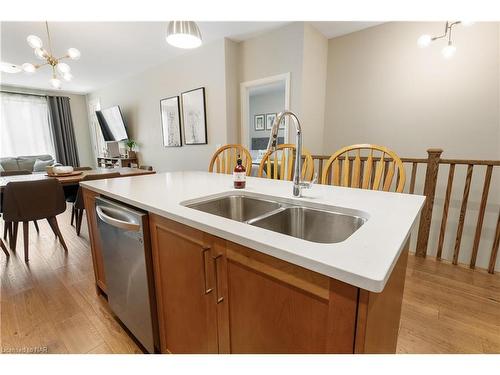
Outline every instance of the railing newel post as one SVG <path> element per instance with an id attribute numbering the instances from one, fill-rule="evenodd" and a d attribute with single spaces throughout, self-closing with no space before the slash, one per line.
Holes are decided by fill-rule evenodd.
<path id="1" fill-rule="evenodd" d="M 426 196 L 426 200 L 422 209 L 419 226 L 416 249 L 416 255 L 422 257 L 426 257 L 429 238 L 435 194 L 439 167 L 439 163 L 443 149 L 431 148 L 427 150 L 428 156 L 424 187 L 424 195 Z"/>

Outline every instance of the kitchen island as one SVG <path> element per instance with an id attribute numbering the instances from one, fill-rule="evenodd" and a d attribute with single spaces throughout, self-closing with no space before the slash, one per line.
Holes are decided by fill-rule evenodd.
<path id="1" fill-rule="evenodd" d="M 292 197 L 292 182 L 248 177 L 246 190 L 232 189 L 232 176 L 202 172 L 173 172 L 132 178 L 91 181 L 83 183 L 97 289 L 106 294 L 106 277 L 102 261 L 99 234 L 96 226 L 95 197 L 103 196 L 145 211 L 148 215 L 161 353 L 392 353 L 396 346 L 410 232 L 425 198 L 420 196 L 317 185 L 303 193 L 301 198 Z M 298 233 L 286 234 L 283 228 L 265 229 L 264 221 L 236 220 L 199 209 L 201 203 L 236 197 L 267 203 L 271 212 L 274 204 L 293 208 L 304 207 L 317 213 L 335 214 L 334 224 L 339 217 L 356 219 L 358 224 L 347 238 L 341 240 L 321 235 L 318 226 L 326 233 L 336 230 L 328 221 L 315 223 L 318 241 L 303 240 Z M 300 220 L 309 220 L 307 214 Z"/>

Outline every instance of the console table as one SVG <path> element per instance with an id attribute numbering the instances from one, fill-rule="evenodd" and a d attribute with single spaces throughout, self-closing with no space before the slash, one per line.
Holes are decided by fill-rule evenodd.
<path id="1" fill-rule="evenodd" d="M 98 167 L 106 168 L 123 167 L 132 167 L 132 164 L 136 164 L 138 167 L 138 158 L 136 157 L 132 158 L 112 157 L 97 157 L 97 163 Z"/>

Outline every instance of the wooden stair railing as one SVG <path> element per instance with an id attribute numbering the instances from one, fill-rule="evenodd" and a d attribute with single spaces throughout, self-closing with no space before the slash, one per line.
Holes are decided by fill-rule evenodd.
<path id="1" fill-rule="evenodd" d="M 482 192 L 475 226 L 473 243 L 468 268 L 475 269 L 484 221 L 488 205 L 488 198 L 492 185 L 492 177 L 495 172 L 500 172 L 500 160 L 441 159 L 442 149 L 427 149 L 428 158 L 401 158 L 401 162 L 409 168 L 410 182 L 406 193 L 415 194 L 419 167 L 425 166 L 425 177 L 422 194 L 427 198 L 421 212 L 415 251 L 416 255 L 422 257 L 427 256 L 433 214 L 440 167 L 448 165 L 448 176 L 444 196 L 443 210 L 439 227 L 439 237 L 437 242 L 436 255 L 437 260 L 444 260 L 443 252 L 454 179 L 457 167 L 466 168 L 466 172 L 458 219 L 458 223 L 451 260 L 454 265 L 458 264 L 469 199 L 474 171 L 481 168 L 485 168 L 484 180 L 482 184 Z M 489 254 L 488 273 L 494 273 L 500 242 L 500 210 L 499 210 L 491 249 Z M 322 176 L 326 161 L 330 158 L 330 155 L 312 155 L 315 170 Z M 356 156 L 348 156 L 349 163 L 354 162 Z M 340 155 L 339 160 L 344 163 L 345 157 Z M 367 157 L 361 157 L 361 162 L 366 162 Z M 373 158 L 374 163 L 381 160 Z M 390 157 L 383 161 L 390 162 Z"/>

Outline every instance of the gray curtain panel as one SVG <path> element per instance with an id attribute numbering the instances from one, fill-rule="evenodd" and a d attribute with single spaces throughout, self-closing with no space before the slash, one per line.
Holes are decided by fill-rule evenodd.
<path id="1" fill-rule="evenodd" d="M 65 165 L 70 165 L 74 167 L 79 166 L 79 160 L 70 106 L 70 100 L 68 97 L 48 96 L 48 100 L 50 117 L 53 132 L 56 156 L 57 161 Z"/>

